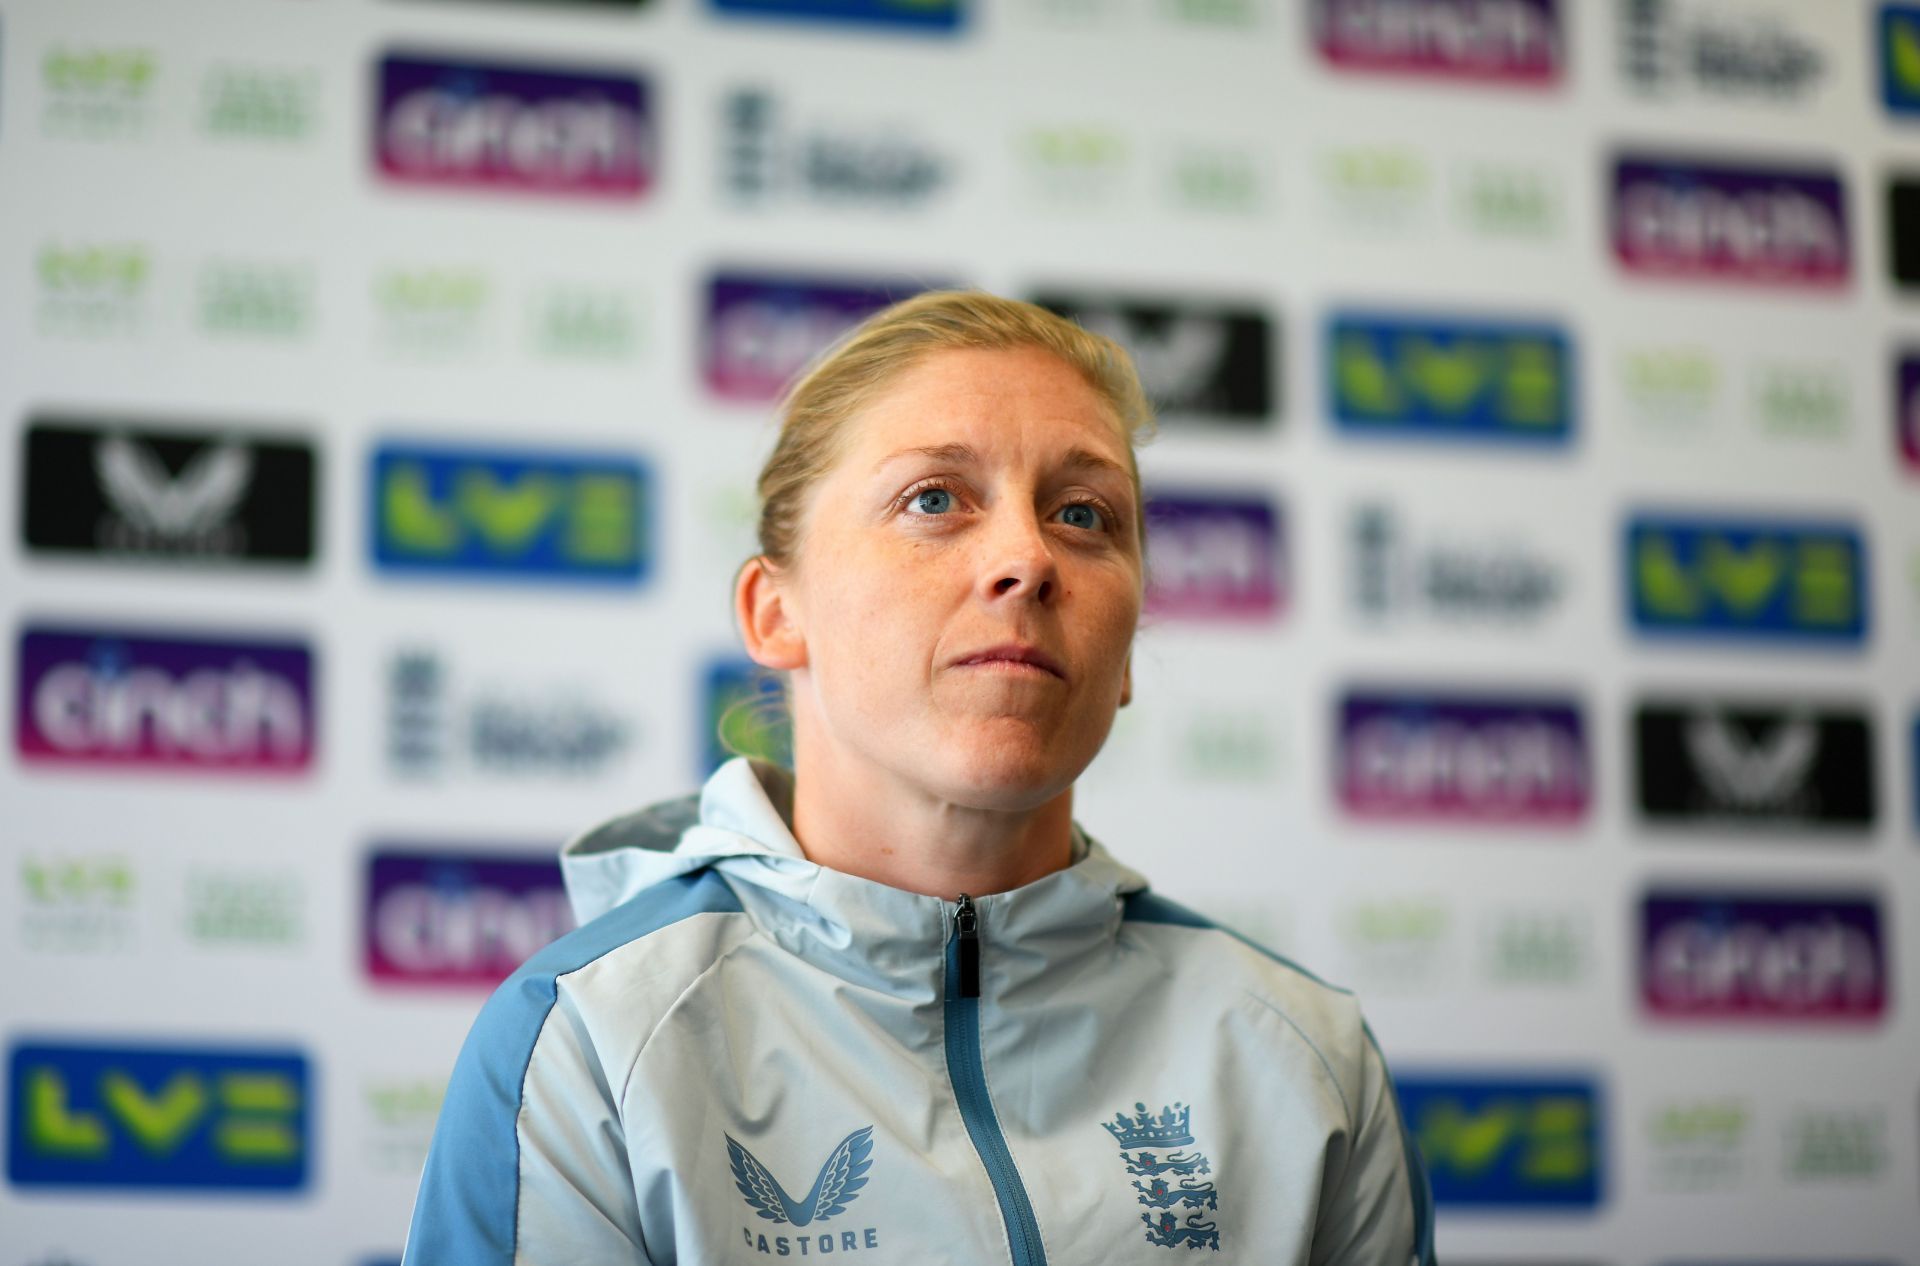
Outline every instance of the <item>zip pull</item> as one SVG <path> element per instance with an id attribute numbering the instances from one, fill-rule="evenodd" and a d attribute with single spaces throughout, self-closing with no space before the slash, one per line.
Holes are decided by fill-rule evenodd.
<path id="1" fill-rule="evenodd" d="M 978 916 L 969 895 L 961 893 L 954 914 L 954 933 L 957 945 L 958 963 L 959 996 L 965 998 L 979 998 L 979 952 Z"/>

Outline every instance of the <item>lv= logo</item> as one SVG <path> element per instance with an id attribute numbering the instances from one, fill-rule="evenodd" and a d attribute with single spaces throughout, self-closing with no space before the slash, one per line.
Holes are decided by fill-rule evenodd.
<path id="1" fill-rule="evenodd" d="M 1191 1148 L 1195 1141 L 1190 1129 L 1190 1106 L 1176 1102 L 1155 1115 L 1139 1102 L 1135 1103 L 1136 1117 L 1117 1112 L 1114 1121 L 1102 1124 L 1119 1145 L 1139 1203 L 1148 1207 L 1140 1216 L 1148 1243 L 1169 1247 L 1220 1249 L 1218 1223 L 1207 1219 L 1203 1211 L 1217 1211 L 1217 1192 L 1207 1156 Z"/>

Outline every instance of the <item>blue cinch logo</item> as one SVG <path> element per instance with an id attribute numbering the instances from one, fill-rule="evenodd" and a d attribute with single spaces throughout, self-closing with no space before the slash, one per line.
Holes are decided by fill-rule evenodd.
<path id="1" fill-rule="evenodd" d="M 309 1071 L 306 1059 L 296 1051 L 25 1043 L 14 1046 L 10 1060 L 8 1178 L 15 1186 L 228 1189 L 296 1191 L 307 1186 L 311 1143 Z"/>
<path id="2" fill-rule="evenodd" d="M 1401 1076 L 1397 1080 L 1402 1116 L 1425 1157 L 1436 1204 L 1592 1209 L 1601 1203 L 1603 1166 L 1601 1100 L 1595 1084 L 1586 1078 Z"/>
<path id="3" fill-rule="evenodd" d="M 1776 520 L 1738 520 L 1676 515 L 1644 514 L 1630 520 L 1625 539 L 1625 579 L 1632 624 L 1643 633 L 1711 635 L 1745 639 L 1808 641 L 1855 647 L 1865 641 L 1869 621 L 1867 551 L 1862 533 L 1848 524 Z"/>
<path id="4" fill-rule="evenodd" d="M 1883 101 L 1889 111 L 1897 113 L 1920 113 L 1920 6 L 1884 3 L 1879 12 L 1879 55 Z"/>
<path id="5" fill-rule="evenodd" d="M 375 564 L 384 571 L 508 578 L 569 580 L 637 584 L 648 570 L 652 545 L 647 527 L 651 489 L 646 469 L 636 459 L 622 455 L 479 448 L 434 444 L 385 444 L 373 453 L 370 478 L 371 545 Z"/>
<path id="6" fill-rule="evenodd" d="M 1206 1155 L 1191 1149 L 1195 1142 L 1190 1126 L 1190 1106 L 1176 1102 L 1154 1114 L 1137 1101 L 1133 1117 L 1121 1112 L 1103 1126 L 1118 1143 L 1140 1205 L 1148 1206 L 1140 1215 L 1147 1241 L 1158 1246 L 1220 1249 L 1218 1222 L 1208 1219 L 1203 1211 L 1217 1211 L 1217 1188 L 1208 1176 L 1212 1171 Z"/>
<path id="7" fill-rule="evenodd" d="M 929 34 L 950 35 L 957 32 L 964 19 L 964 0 L 711 0 L 715 11 L 723 15 L 841 22 L 904 28 Z"/>
<path id="8" fill-rule="evenodd" d="M 1327 326 L 1326 375 L 1330 410 L 1339 427 L 1350 434 L 1567 445 L 1575 429 L 1572 350 L 1567 334 L 1557 326 L 1541 323 L 1493 322 L 1347 312 L 1334 314 Z"/>

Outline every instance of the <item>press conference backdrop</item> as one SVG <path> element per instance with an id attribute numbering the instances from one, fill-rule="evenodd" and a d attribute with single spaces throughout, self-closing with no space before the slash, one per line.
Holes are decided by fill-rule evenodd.
<path id="1" fill-rule="evenodd" d="M 731 745 L 776 754 L 785 739 L 755 698 L 728 615 L 731 570 L 753 550 L 751 489 L 780 385 L 852 320 L 923 287 L 966 283 L 1042 302 L 1131 346 L 1163 419 L 1142 463 L 1153 507 L 1151 580 L 1130 705 L 1079 790 L 1079 820 L 1159 886 L 1361 992 L 1432 1174 L 1450 1263 L 1920 1263 L 1920 855 L 1920 5 L 1806 0 L 604 0 L 597 2 L 0 3 L 0 467 L 7 743 L 0 927 L 7 1153 L 0 1262 L 371 1263 L 395 1258 L 453 1054 L 489 987 L 569 923 L 553 855 L 568 834 L 611 812 L 692 789 Z M 877 1176 L 864 1199 L 881 1236 L 906 1223 Z"/>

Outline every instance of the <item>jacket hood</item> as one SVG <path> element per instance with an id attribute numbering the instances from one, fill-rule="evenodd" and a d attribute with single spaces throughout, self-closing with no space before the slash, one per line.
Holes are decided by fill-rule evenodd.
<path id="1" fill-rule="evenodd" d="M 862 940 L 862 953 L 877 961 L 915 957 L 943 934 L 948 901 L 890 887 L 809 861 L 793 833 L 793 774 L 777 766 L 738 757 L 716 769 L 702 790 L 599 823 L 561 849 L 561 865 L 575 916 L 584 924 L 653 886 L 710 866 L 725 875 L 751 911 L 763 914 L 776 937 L 798 953 L 844 955 Z M 1011 891 L 975 897 L 975 904 L 999 917 L 1001 926 L 1040 945 L 1113 931 L 1119 923 L 1119 898 L 1147 887 L 1140 873 L 1119 863 L 1075 824 L 1071 865 Z"/>

